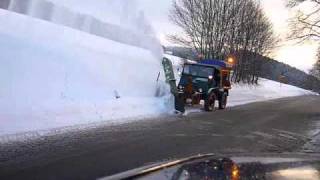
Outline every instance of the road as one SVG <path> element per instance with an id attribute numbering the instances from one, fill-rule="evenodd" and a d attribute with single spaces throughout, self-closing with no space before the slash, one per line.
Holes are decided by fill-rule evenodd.
<path id="1" fill-rule="evenodd" d="M 2 144 L 0 148 L 0 179 L 69 179 L 93 179 L 116 173 L 151 163 L 174 158 L 180 158 L 201 153 L 233 153 L 244 152 L 248 153 L 269 152 L 275 153 L 280 152 L 320 152 L 320 96 L 301 96 L 251 104 L 229 108 L 224 111 L 216 111 L 212 113 L 196 113 L 181 117 L 164 117 L 159 119 L 139 121 L 122 125 L 99 127 L 87 131 L 71 132 L 54 136 L 48 136 L 30 142 L 26 142 Z"/>

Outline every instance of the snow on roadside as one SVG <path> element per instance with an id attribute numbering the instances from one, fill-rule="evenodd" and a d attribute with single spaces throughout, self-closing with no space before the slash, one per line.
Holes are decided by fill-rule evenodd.
<path id="1" fill-rule="evenodd" d="M 315 95 L 316 93 L 293 86 L 285 84 L 281 84 L 278 82 L 261 78 L 260 77 L 259 84 L 260 85 L 256 85 L 238 84 L 233 84 L 233 87 L 231 91 L 230 90 L 230 95 L 228 101 L 228 106 L 234 106 L 251 103 L 253 102 L 266 101 L 274 99 L 289 97 L 299 96 L 306 95 Z"/>
<path id="2" fill-rule="evenodd" d="M 6 25 L 0 27 L 0 71 L 0 136 L 4 135 L 52 129 L 76 125 L 82 125 L 107 121 L 111 123 L 135 119 L 134 117 L 156 117 L 171 110 L 171 101 L 168 87 L 164 84 L 163 77 L 157 82 L 158 73 L 162 70 L 161 60 L 145 49 L 123 44 L 69 28 L 23 15 L 0 9 L 0 23 Z M 159 86 L 162 90 L 162 97 L 155 97 Z M 121 99 L 115 99 L 118 94 Z"/>
<path id="3" fill-rule="evenodd" d="M 164 103 L 164 100 L 160 98 L 144 98 L 140 99 L 139 104 L 136 103 L 137 99 L 135 98 L 122 98 L 118 100 L 110 102 L 101 106 L 91 107 L 87 107 L 81 112 L 66 112 L 62 111 L 57 114 L 47 114 L 48 116 L 38 121 L 32 117 L 26 116 L 24 122 L 19 118 L 14 121 L 8 122 L 1 127 L 0 140 L 0 145 L 10 143 L 30 141 L 43 138 L 47 136 L 55 136 L 61 134 L 76 132 L 87 131 L 106 126 L 109 127 L 116 126 L 127 123 L 142 120 L 159 117 L 168 114 L 172 108 L 168 109 L 168 104 Z M 166 102 L 170 102 L 169 98 Z M 78 120 L 74 117 L 80 118 Z M 80 113 L 77 115 L 74 113 Z"/>

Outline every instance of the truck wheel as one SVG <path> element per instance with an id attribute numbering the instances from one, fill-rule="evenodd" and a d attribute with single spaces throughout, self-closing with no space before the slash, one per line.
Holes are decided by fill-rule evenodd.
<path id="1" fill-rule="evenodd" d="M 224 92 L 221 96 L 220 100 L 219 101 L 219 109 L 222 110 L 226 108 L 227 102 L 227 94 L 225 93 Z"/>
<path id="2" fill-rule="evenodd" d="M 216 99 L 214 93 L 211 93 L 207 99 L 206 99 L 204 107 L 205 111 L 210 112 L 212 112 L 214 110 L 215 106 L 215 101 Z"/>

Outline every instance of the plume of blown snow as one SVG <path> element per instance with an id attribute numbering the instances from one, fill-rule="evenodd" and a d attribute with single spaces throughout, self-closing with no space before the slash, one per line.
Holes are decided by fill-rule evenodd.
<path id="1" fill-rule="evenodd" d="M 0 8 L 31 16 L 37 18 L 49 21 L 76 29 L 99 36 L 126 44 L 136 46 L 150 50 L 158 59 L 162 59 L 162 49 L 160 42 L 157 38 L 151 25 L 145 16 L 143 11 L 139 8 L 139 4 L 134 0 L 116 0 L 100 1 L 96 0 L 90 1 L 85 1 L 67 0 L 63 1 L 59 0 L 2 0 L 0 3 Z"/>

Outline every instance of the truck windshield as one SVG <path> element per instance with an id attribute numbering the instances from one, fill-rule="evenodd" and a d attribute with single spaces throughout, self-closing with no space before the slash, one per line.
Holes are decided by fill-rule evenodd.
<path id="1" fill-rule="evenodd" d="M 207 76 L 213 75 L 214 69 L 213 67 L 209 67 L 193 65 L 185 65 L 184 68 L 183 73 L 189 75 L 203 77 L 209 77 Z"/>

